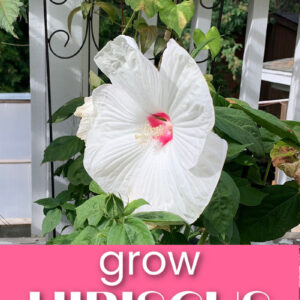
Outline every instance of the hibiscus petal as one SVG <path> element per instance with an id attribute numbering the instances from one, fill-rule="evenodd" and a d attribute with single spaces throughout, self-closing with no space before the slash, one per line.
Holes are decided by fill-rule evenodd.
<path id="1" fill-rule="evenodd" d="M 160 76 L 163 88 L 163 93 L 162 97 L 165 101 L 164 111 L 168 112 L 174 127 L 174 141 L 177 150 L 183 158 L 183 162 L 188 169 L 195 166 L 203 149 L 206 137 L 208 133 L 213 127 L 215 119 L 213 104 L 207 83 L 201 71 L 195 62 L 185 49 L 178 45 L 174 40 L 170 40 L 163 55 L 160 71 Z"/>
<path id="2" fill-rule="evenodd" d="M 87 135 L 93 123 L 95 115 L 95 112 L 92 97 L 86 97 L 84 100 L 84 104 L 76 109 L 74 115 L 80 118 L 81 118 L 78 130 L 76 135 L 81 139 L 86 140 Z"/>
<path id="3" fill-rule="evenodd" d="M 139 168 L 140 161 L 144 160 L 147 152 L 144 147 L 136 143 L 133 136 L 128 134 L 107 141 L 104 145 L 100 145 L 101 141 L 97 144 L 88 144 L 85 152 L 84 165 L 89 174 L 101 187 L 105 192 L 110 193 L 120 194 L 124 202 L 127 200 L 132 183 L 136 176 L 136 172 Z"/>
<path id="4" fill-rule="evenodd" d="M 107 192 L 120 193 L 127 194 L 128 186 L 126 182 L 136 167 L 136 161 L 145 151 L 145 147 L 139 144 L 135 137 L 138 130 L 144 126 L 147 114 L 141 109 L 136 104 L 126 92 L 119 87 L 117 88 L 111 84 L 102 85 L 94 90 L 92 95 L 94 107 L 96 114 L 93 124 L 88 133 L 84 161 L 84 166 L 91 177 Z"/>
<path id="5" fill-rule="evenodd" d="M 148 210 L 163 210 L 175 213 L 183 218 L 190 224 L 194 222 L 200 215 L 208 204 L 212 196 L 220 177 L 227 151 L 227 143 L 215 134 L 210 132 L 207 137 L 204 148 L 197 166 L 191 170 L 188 170 L 183 167 L 180 160 L 177 156 L 172 147 L 165 147 L 163 154 L 155 155 L 155 153 L 147 153 L 152 156 L 146 160 L 142 166 L 140 164 L 140 170 L 135 180 L 135 184 L 131 190 L 130 199 L 142 198 L 149 202 L 151 206 L 146 206 L 140 209 L 141 211 Z"/>
<path id="6" fill-rule="evenodd" d="M 117 127 L 112 139 L 106 134 L 102 117 L 98 116 L 88 136 L 84 164 L 91 177 L 107 192 L 120 194 L 124 201 L 142 198 L 150 203 L 149 207 L 144 206 L 141 210 L 160 210 L 169 211 L 179 215 L 189 223 L 195 221 L 208 204 L 219 179 L 227 151 L 227 143 L 212 132 L 208 134 L 202 154 L 196 167 L 191 170 L 186 169 L 171 143 L 163 147 L 155 147 L 155 144 L 147 145 L 140 145 L 135 139 L 132 131 L 125 127 L 131 123 L 124 122 L 121 134 L 117 134 Z M 102 108 L 102 113 L 109 119 L 109 115 Z M 110 100 L 114 100 L 117 95 L 110 95 Z M 106 121 L 104 123 L 116 121 Z M 113 134 L 114 130 L 109 132 Z"/>
<path id="7" fill-rule="evenodd" d="M 91 138 L 88 135 L 87 143 L 99 143 L 100 139 L 102 145 L 108 140 L 121 136 L 128 133 L 134 138 L 139 129 L 143 127 L 146 122 L 147 113 L 137 105 L 135 101 L 120 87 L 116 87 L 110 84 L 106 84 L 100 86 L 94 90 L 92 95 L 94 108 L 96 112 L 96 116 L 93 124 Z"/>
<path id="8" fill-rule="evenodd" d="M 161 92 L 158 71 L 152 63 L 141 53 L 133 39 L 127 36 L 122 35 L 107 43 L 105 47 L 95 56 L 95 62 L 102 72 L 108 77 L 109 77 L 113 85 L 120 86 L 135 100 L 137 104 L 145 108 L 149 114 L 161 111 L 160 102 L 160 94 Z"/>
<path id="9" fill-rule="evenodd" d="M 210 93 L 207 83 L 200 69 L 195 61 L 183 47 L 179 46 L 175 40 L 171 39 L 168 43 L 165 52 L 164 52 L 160 69 L 160 77 L 163 82 L 164 92 L 163 97 L 167 106 L 165 109 L 171 116 L 172 121 L 178 123 L 195 120 L 198 116 L 202 116 L 198 120 L 201 128 L 209 132 L 213 127 L 215 119 L 212 99 Z"/>

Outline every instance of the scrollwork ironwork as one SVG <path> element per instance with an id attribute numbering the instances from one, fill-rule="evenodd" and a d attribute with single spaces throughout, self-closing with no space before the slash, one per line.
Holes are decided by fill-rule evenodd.
<path id="1" fill-rule="evenodd" d="M 91 8 L 87 16 L 86 21 L 86 26 L 83 37 L 82 42 L 79 48 L 75 52 L 70 55 L 65 56 L 58 53 L 54 50 L 53 45 L 53 38 L 58 34 L 64 34 L 66 38 L 64 45 L 65 48 L 69 43 L 71 38 L 70 33 L 63 29 L 54 30 L 49 36 L 48 31 L 48 23 L 47 0 L 43 0 L 44 10 L 44 20 L 45 42 L 45 47 L 47 82 L 47 92 L 48 114 L 49 120 L 51 120 L 52 114 L 52 100 L 51 85 L 50 74 L 51 76 L 50 60 L 49 56 L 50 52 L 56 57 L 60 59 L 70 59 L 78 55 L 82 50 L 88 41 L 88 73 L 90 72 L 91 64 L 91 48 L 92 42 L 98 51 L 99 49 L 94 33 L 93 25 L 94 7 Z M 55 197 L 54 170 L 54 166 L 53 162 L 50 162 L 50 168 L 51 190 L 51 197 Z M 49 122 L 49 142 L 51 143 L 53 140 L 53 133 L 52 124 L 53 123 Z M 51 4 L 56 5 L 61 5 L 65 4 L 68 0 L 57 1 L 53 0 L 48 0 Z M 54 229 L 53 234 L 55 238 L 56 232 Z M 90 88 L 88 85 L 88 92 L 90 95 Z M 90 0 L 86 0 L 86 2 L 91 3 Z"/>
<path id="2" fill-rule="evenodd" d="M 63 29 L 60 29 L 53 31 L 47 40 L 47 43 L 52 54 L 58 58 L 63 59 L 70 59 L 76 56 L 80 53 L 84 46 L 88 38 L 91 35 L 93 43 L 96 49 L 99 50 L 99 47 L 96 41 L 95 34 L 94 36 L 93 19 L 93 11 L 94 13 L 93 7 L 92 7 L 86 19 L 86 28 L 81 45 L 80 46 L 77 51 L 70 55 L 64 56 L 57 53 L 54 49 L 51 43 L 53 38 L 56 34 L 63 33 L 66 37 L 67 38 L 64 46 L 66 48 L 69 43 L 71 36 L 70 38 L 70 33 Z M 56 5 L 61 5 L 67 2 L 67 0 L 63 0 L 65 1 L 59 3 L 54 1 L 55 0 L 48 0 L 52 3 Z M 89 52 L 90 50 L 90 42 L 89 44 Z"/>
<path id="3" fill-rule="evenodd" d="M 61 5 L 65 4 L 68 0 L 64 0 L 61 2 L 57 2 L 53 0 L 49 0 L 50 2 L 56 5 Z"/>
<path id="4" fill-rule="evenodd" d="M 203 0 L 199 0 L 200 2 L 200 4 L 203 8 L 208 9 L 213 9 L 217 8 L 220 4 L 221 1 L 220 1 L 217 3 L 211 6 L 209 6 L 203 3 Z"/>

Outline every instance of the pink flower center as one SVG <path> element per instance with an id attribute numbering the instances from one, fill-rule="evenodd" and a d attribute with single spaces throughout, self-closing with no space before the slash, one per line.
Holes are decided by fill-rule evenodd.
<path id="1" fill-rule="evenodd" d="M 163 146 L 173 139 L 173 126 L 169 116 L 163 112 L 159 112 L 148 116 L 147 118 L 150 126 L 154 129 L 154 133 L 151 138 L 158 140 Z"/>

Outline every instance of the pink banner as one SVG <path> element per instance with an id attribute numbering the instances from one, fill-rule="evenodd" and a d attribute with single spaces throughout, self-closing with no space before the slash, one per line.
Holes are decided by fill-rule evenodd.
<path id="1" fill-rule="evenodd" d="M 0 300 L 7 300 L 119 300 L 257 300 L 299 300 L 299 250 L 297 246 L 0 246 Z"/>

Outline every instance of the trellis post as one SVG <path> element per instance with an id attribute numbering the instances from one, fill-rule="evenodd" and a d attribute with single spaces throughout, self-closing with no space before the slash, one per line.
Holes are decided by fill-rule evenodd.
<path id="1" fill-rule="evenodd" d="M 249 0 L 248 11 L 248 16 L 246 36 L 242 72 L 240 92 L 240 98 L 250 104 L 254 108 L 258 108 L 259 96 L 260 96 L 261 78 L 265 46 L 269 7 L 269 0 Z"/>
<path id="2" fill-rule="evenodd" d="M 43 158 L 43 152 L 46 147 L 48 138 L 46 121 L 47 119 L 46 94 L 46 70 L 45 47 L 44 38 L 43 15 L 43 1 L 31 1 L 29 3 L 29 19 L 30 57 L 30 75 L 31 97 L 31 114 L 32 118 L 31 122 L 32 142 L 31 152 L 32 160 L 32 200 L 35 201 L 39 199 L 48 197 L 50 188 L 49 183 L 49 168 L 48 164 L 40 165 Z M 43 216 L 43 210 L 41 206 L 36 205 L 32 205 L 32 225 L 31 230 L 33 235 L 40 235 Z"/>
<path id="3" fill-rule="evenodd" d="M 287 120 L 293 120 L 300 121 L 300 16 L 299 18 L 298 29 L 294 59 L 294 62 L 292 80 L 290 89 L 290 93 L 289 100 L 287 114 Z"/>

